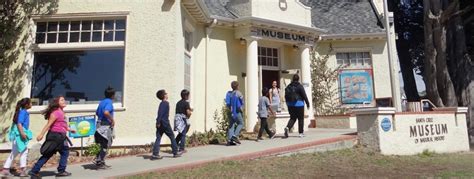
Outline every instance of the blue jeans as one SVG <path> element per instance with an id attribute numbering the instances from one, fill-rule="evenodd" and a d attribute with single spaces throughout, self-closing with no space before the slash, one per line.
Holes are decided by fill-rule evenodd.
<path id="1" fill-rule="evenodd" d="M 159 155 L 160 150 L 161 140 L 163 133 L 164 133 L 170 138 L 171 142 L 172 152 L 173 154 L 177 154 L 178 152 L 177 145 L 173 131 L 169 123 L 162 123 L 160 127 L 158 129 L 157 127 L 156 135 L 156 139 L 154 144 L 153 149 L 152 155 Z"/>
<path id="2" fill-rule="evenodd" d="M 181 134 L 180 132 L 176 137 L 176 141 L 179 147 L 179 150 L 183 151 L 185 149 L 186 141 L 186 135 L 190 127 L 190 125 L 186 125 L 185 129 L 184 129 Z"/>
<path id="3" fill-rule="evenodd" d="M 241 112 L 237 113 L 237 119 L 232 119 L 231 114 L 230 117 L 230 121 L 229 128 L 227 136 L 227 140 L 230 141 L 233 136 L 238 137 L 240 134 L 240 132 L 243 127 L 243 117 Z"/>
<path id="4" fill-rule="evenodd" d="M 59 173 L 63 172 L 66 170 L 68 157 L 69 155 L 69 147 L 66 143 L 59 152 L 60 156 L 58 168 L 57 169 Z M 54 154 L 50 154 L 48 155 L 42 155 L 36 163 L 31 170 L 31 172 L 36 174 L 40 171 L 42 167 Z"/>

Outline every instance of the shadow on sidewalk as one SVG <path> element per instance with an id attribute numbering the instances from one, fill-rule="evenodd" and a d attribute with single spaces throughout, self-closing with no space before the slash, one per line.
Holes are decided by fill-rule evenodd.
<path id="1" fill-rule="evenodd" d="M 52 171 L 40 171 L 39 174 L 41 177 L 45 177 L 54 176 L 56 175 L 56 172 Z"/>

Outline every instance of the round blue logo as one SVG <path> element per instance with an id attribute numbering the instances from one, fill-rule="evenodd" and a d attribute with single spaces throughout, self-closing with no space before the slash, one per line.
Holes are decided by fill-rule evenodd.
<path id="1" fill-rule="evenodd" d="M 390 119 L 386 118 L 382 119 L 381 124 L 381 128 L 384 129 L 382 130 L 386 132 L 389 131 L 391 128 L 391 123 Z"/>

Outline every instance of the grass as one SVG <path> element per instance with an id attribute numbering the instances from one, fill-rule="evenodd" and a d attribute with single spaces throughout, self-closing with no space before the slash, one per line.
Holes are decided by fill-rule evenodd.
<path id="1" fill-rule="evenodd" d="M 381 177 L 400 178 L 416 178 L 435 177 L 448 178 L 453 177 L 470 178 L 474 177 L 474 152 L 451 154 L 439 154 L 428 151 L 412 156 L 384 156 L 376 153 L 366 152 L 361 149 L 356 148 L 319 153 L 299 154 L 282 157 L 269 157 L 251 160 L 237 161 L 228 161 L 216 162 L 197 168 L 164 173 L 147 173 L 128 177 L 131 178 L 237 178 L 320 178 L 324 177 L 353 178 Z"/>

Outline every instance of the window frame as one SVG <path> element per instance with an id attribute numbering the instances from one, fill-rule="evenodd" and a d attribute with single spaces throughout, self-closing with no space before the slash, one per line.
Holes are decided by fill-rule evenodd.
<path id="1" fill-rule="evenodd" d="M 271 49 L 272 53 L 272 56 L 260 54 L 257 51 L 258 66 L 261 66 L 263 70 L 280 70 L 281 62 L 281 52 L 279 47 L 275 47 L 265 46 L 259 45 L 258 48 L 259 51 L 261 48 L 265 48 L 266 50 Z M 260 64 L 260 57 L 270 58 L 276 58 L 277 64 L 276 66 L 272 65 L 264 65 Z M 277 56 L 275 57 L 274 54 L 273 50 L 277 50 L 276 51 Z M 266 59 L 266 62 L 268 62 L 268 59 Z M 272 63 L 273 65 L 273 61 L 272 59 Z"/>
<path id="2" fill-rule="evenodd" d="M 25 62 L 27 65 L 27 74 L 24 81 L 23 96 L 31 97 L 32 79 L 34 63 L 34 54 L 37 52 L 71 51 L 92 50 L 124 49 L 124 63 L 126 64 L 127 55 L 126 44 L 128 33 L 126 32 L 129 26 L 128 10 L 121 12 L 97 13 L 91 13 L 83 14 L 85 13 L 71 14 L 59 14 L 44 16 L 33 16 L 30 20 L 30 25 L 29 32 L 31 35 L 27 42 L 27 48 L 25 58 Z M 123 41 L 110 41 L 92 42 L 92 38 L 90 42 L 75 42 L 69 43 L 69 34 L 67 43 L 55 43 L 36 44 L 36 36 L 37 22 L 52 21 L 66 21 L 109 20 L 112 19 L 117 20 L 121 19 L 125 20 L 125 35 Z M 94 112 L 99 104 L 70 104 L 63 110 L 66 112 Z M 126 102 L 126 69 L 124 64 L 123 84 L 122 89 L 122 102 L 114 102 L 113 104 L 115 111 L 124 111 Z M 28 111 L 33 114 L 40 114 L 47 106 L 45 105 L 32 106 L 32 108 Z M 69 24 L 68 30 L 70 30 L 70 22 Z"/>

